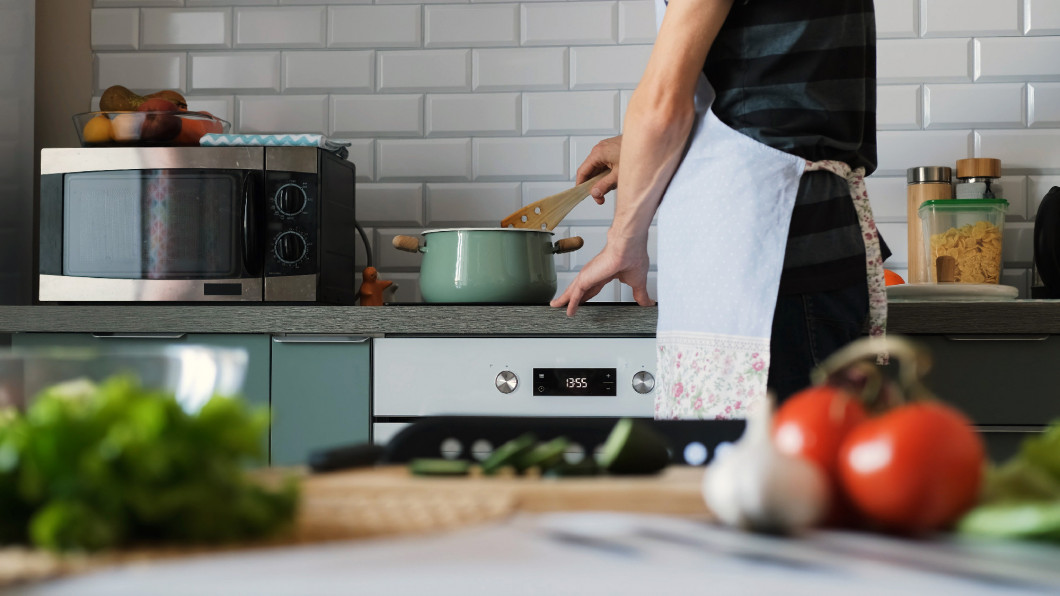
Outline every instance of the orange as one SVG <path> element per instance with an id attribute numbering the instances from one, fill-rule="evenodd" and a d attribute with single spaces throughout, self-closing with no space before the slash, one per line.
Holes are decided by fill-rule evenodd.
<path id="1" fill-rule="evenodd" d="M 113 133 L 111 121 L 106 115 L 100 114 L 90 119 L 85 125 L 82 132 L 83 142 L 93 144 L 106 143 L 113 140 Z"/>
<path id="2" fill-rule="evenodd" d="M 199 145 L 199 140 L 206 132 L 206 121 L 192 118 L 181 118 L 181 129 L 179 135 L 171 142 L 175 145 L 194 146 Z"/>
<path id="3" fill-rule="evenodd" d="M 888 286 L 904 284 L 905 282 L 903 278 L 899 275 L 893 271 L 885 269 L 884 271 L 885 285 Z"/>

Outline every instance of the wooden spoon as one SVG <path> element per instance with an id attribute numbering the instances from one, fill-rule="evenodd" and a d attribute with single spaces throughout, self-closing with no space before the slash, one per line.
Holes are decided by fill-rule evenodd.
<path id="1" fill-rule="evenodd" d="M 514 212 L 502 220 L 501 226 L 505 228 L 510 227 L 553 230 L 566 215 L 579 203 L 590 194 L 591 187 L 611 171 L 608 169 L 572 188 L 550 196 L 530 204 Z"/>

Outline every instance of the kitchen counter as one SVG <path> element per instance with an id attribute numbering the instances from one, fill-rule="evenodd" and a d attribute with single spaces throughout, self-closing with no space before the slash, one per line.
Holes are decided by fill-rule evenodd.
<path id="1" fill-rule="evenodd" d="M 608 336 L 652 336 L 655 332 L 657 309 L 626 303 L 585 304 L 572 319 L 563 310 L 542 306 L 391 305 L 379 307 L 340 306 L 214 305 L 160 305 L 156 304 L 0 306 L 0 334 L 20 332 L 195 333 L 344 334 L 375 336 L 429 335 Z M 1060 334 L 1060 300 L 1016 300 L 996 302 L 893 301 L 889 304 L 888 332 L 909 334 Z"/>

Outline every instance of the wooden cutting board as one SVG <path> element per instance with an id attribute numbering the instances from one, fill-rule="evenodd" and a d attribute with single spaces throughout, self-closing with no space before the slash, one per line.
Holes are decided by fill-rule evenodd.
<path id="1" fill-rule="evenodd" d="M 318 542 L 429 532 L 463 527 L 506 517 L 517 512 L 587 511 L 593 510 L 667 514 L 711 518 L 700 492 L 703 468 L 676 466 L 651 476 L 600 476 L 556 479 L 527 476 L 412 477 L 404 466 L 385 466 L 311 475 L 300 469 L 302 493 L 299 511 L 292 532 L 267 542 L 219 547 L 176 547 L 140 548 L 94 555 L 58 556 L 46 552 L 20 548 L 0 548 L 0 587 L 100 569 L 108 566 L 155 561 L 169 558 L 254 548 L 270 548 Z M 291 470 L 268 470 L 262 477 L 289 474 Z"/>

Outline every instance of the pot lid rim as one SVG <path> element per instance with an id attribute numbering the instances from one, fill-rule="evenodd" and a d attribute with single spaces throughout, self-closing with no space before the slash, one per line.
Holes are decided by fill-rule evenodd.
<path id="1" fill-rule="evenodd" d="M 465 228 L 444 228 L 425 230 L 421 232 L 421 235 L 438 232 L 445 232 L 480 231 L 520 232 L 546 233 L 550 235 L 556 234 L 552 231 L 544 229 L 539 230 L 530 228 L 524 228 L 480 227 L 467 227 Z"/>

